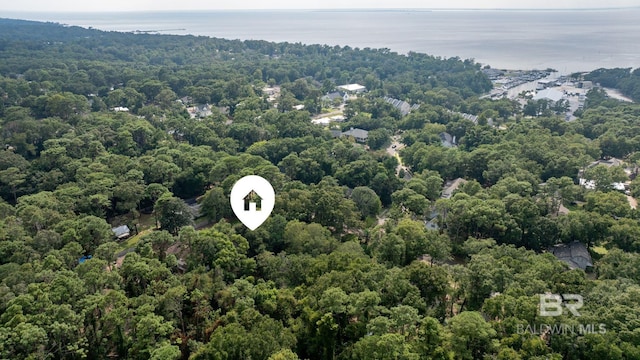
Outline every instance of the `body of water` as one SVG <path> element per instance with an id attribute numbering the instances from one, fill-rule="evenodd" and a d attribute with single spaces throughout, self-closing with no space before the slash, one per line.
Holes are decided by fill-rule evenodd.
<path id="1" fill-rule="evenodd" d="M 253 39 L 335 45 L 356 47 L 386 48 L 401 53 L 412 51 L 444 57 L 472 58 L 479 62 L 496 68 L 517 69 L 540 69 L 553 68 L 564 74 L 576 71 L 587 71 L 602 67 L 640 67 L 640 8 L 619 10 L 545 11 L 470 10 L 452 11 L 395 10 L 391 11 L 314 11 L 308 10 L 274 11 L 239 11 L 96 13 L 5 13 L 0 16 L 54 22 L 113 31 L 158 31 L 162 33 L 200 35 L 232 39 Z"/>

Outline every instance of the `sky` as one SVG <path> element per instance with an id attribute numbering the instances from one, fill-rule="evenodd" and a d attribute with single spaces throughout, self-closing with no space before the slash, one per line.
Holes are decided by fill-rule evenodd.
<path id="1" fill-rule="evenodd" d="M 223 0 L 107 0 L 100 1 L 57 0 L 0 0 L 0 18 L 3 11 L 65 12 L 74 11 L 82 12 L 107 11 L 197 10 L 250 9 L 307 9 L 388 8 L 467 9 L 578 9 L 601 8 L 636 7 L 640 6 L 637 0 L 516 0 L 367 0 L 239 0 L 235 1 Z"/>

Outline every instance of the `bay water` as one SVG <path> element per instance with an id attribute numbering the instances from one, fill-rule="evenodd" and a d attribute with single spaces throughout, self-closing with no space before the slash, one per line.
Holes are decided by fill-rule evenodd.
<path id="1" fill-rule="evenodd" d="M 0 17 L 56 22 L 111 31 L 144 31 L 165 34 L 195 35 L 244 40 L 250 39 L 348 46 L 362 48 L 387 48 L 398 53 L 419 52 L 446 58 L 473 59 L 481 64 L 504 69 L 556 69 L 562 74 L 599 68 L 626 67 L 640 67 L 640 8 L 602 10 L 537 10 L 533 11 L 495 10 L 291 10 L 138 12 L 80 13 L 2 13 Z"/>

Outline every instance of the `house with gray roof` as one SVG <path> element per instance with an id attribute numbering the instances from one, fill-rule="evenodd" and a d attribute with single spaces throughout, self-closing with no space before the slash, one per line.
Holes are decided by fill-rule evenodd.
<path id="1" fill-rule="evenodd" d="M 591 163 L 585 167 L 589 169 L 600 165 L 608 167 L 623 167 L 624 172 L 629 176 L 629 179 L 624 182 L 615 182 L 611 184 L 613 188 L 619 191 L 626 191 L 629 187 L 630 181 L 636 178 L 640 169 L 636 166 L 626 166 L 625 161 L 617 158 L 612 157 L 612 158 L 601 159 Z M 594 180 L 587 180 L 585 177 L 585 169 L 580 169 L 578 172 L 578 177 L 579 185 L 591 190 L 595 189 L 597 184 Z"/>
<path id="2" fill-rule="evenodd" d="M 111 229 L 117 239 L 120 240 L 128 238 L 130 235 L 130 230 L 128 226 L 126 225 L 122 225 Z"/>
<path id="3" fill-rule="evenodd" d="M 368 131 L 366 130 L 361 129 L 357 128 L 351 128 L 350 130 L 342 132 L 341 137 L 350 137 L 355 138 L 356 142 L 365 143 L 368 139 Z"/>
<path id="4" fill-rule="evenodd" d="M 196 219 L 202 216 L 201 209 L 201 204 L 197 202 L 197 198 L 193 198 L 191 199 L 183 200 L 185 204 L 186 204 L 194 219 Z"/>
<path id="5" fill-rule="evenodd" d="M 443 132 L 439 134 L 439 136 L 441 140 L 441 144 L 443 147 L 450 148 L 456 147 L 456 138 L 450 134 L 446 132 Z"/>
<path id="6" fill-rule="evenodd" d="M 451 198 L 454 192 L 459 189 L 459 187 L 467 182 L 467 180 L 461 178 L 457 178 L 457 179 L 449 181 L 447 181 L 444 185 L 443 191 L 442 192 L 441 197 L 447 199 Z"/>
<path id="7" fill-rule="evenodd" d="M 344 100 L 344 95 L 337 91 L 335 91 L 325 95 L 320 99 L 324 101 L 332 102 L 336 99 Z"/>
<path id="8" fill-rule="evenodd" d="M 398 109 L 401 113 L 404 116 L 410 113 L 410 112 L 419 108 L 419 104 L 416 104 L 412 105 L 405 101 L 389 97 L 384 97 L 383 99 Z"/>
<path id="9" fill-rule="evenodd" d="M 587 166 L 589 168 L 594 167 L 600 165 L 604 165 L 608 167 L 618 166 L 622 166 L 625 165 L 625 161 L 620 159 L 613 157 L 610 158 L 597 160 L 598 161 L 593 162 Z"/>
<path id="10" fill-rule="evenodd" d="M 568 264 L 570 269 L 578 269 L 585 270 L 590 267 L 593 267 L 593 261 L 586 246 L 582 242 L 575 241 L 568 244 L 559 244 L 552 247 L 549 251 L 560 260 Z"/>

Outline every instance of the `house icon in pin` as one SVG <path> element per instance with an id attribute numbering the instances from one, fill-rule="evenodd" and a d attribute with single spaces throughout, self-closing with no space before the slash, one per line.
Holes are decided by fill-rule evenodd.
<path id="1" fill-rule="evenodd" d="M 262 197 L 254 190 L 252 190 L 243 198 L 244 202 L 244 211 L 250 211 L 252 212 L 257 211 L 261 211 L 262 204 Z"/>

